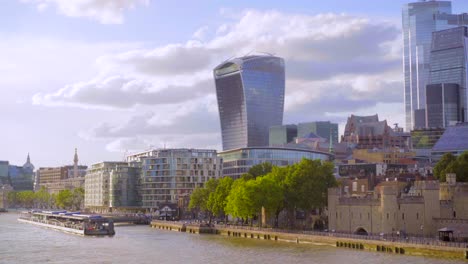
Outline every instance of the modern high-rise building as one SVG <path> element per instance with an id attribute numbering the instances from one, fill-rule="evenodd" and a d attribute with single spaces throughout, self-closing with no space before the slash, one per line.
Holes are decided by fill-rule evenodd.
<path id="1" fill-rule="evenodd" d="M 468 14 L 454 15 L 452 13 L 451 1 L 423 1 L 411 3 L 404 5 L 402 13 L 403 34 L 404 42 L 404 96 L 406 120 L 406 130 L 409 131 L 414 127 L 415 121 L 414 111 L 425 107 L 426 97 L 426 86 L 429 82 L 431 45 L 433 32 L 468 24 Z"/>
<path id="2" fill-rule="evenodd" d="M 269 133 L 269 145 L 272 146 L 282 146 L 293 141 L 297 136 L 297 125 L 292 124 L 294 125 L 288 125 L 274 126 L 270 128 Z"/>
<path id="3" fill-rule="evenodd" d="M 332 139 L 331 140 L 333 144 L 338 142 L 338 124 L 329 122 L 330 121 L 318 121 L 320 122 L 315 122 L 299 123 L 297 127 L 298 127 L 297 135 L 299 138 L 304 137 L 311 133 L 313 133 L 319 136 L 328 140 Z"/>
<path id="4" fill-rule="evenodd" d="M 468 29 L 466 26 L 462 26 L 450 29 L 434 32 L 432 39 L 432 47 L 430 59 L 430 84 L 454 84 L 458 85 L 460 90 L 456 89 L 456 93 L 459 93 L 459 112 L 456 121 L 463 122 L 467 119 L 467 99 L 468 95 L 467 90 L 467 79 L 468 33 Z"/>
<path id="5" fill-rule="evenodd" d="M 269 128 L 273 126 L 282 125 L 284 107 L 285 85 L 285 70 L 284 59 L 269 55 L 256 55 L 232 59 L 221 64 L 214 69 L 214 74 L 221 126 L 223 150 L 234 149 L 248 147 L 268 146 L 269 134 Z"/>
<path id="6" fill-rule="evenodd" d="M 450 125 L 454 125 L 460 121 L 460 88 L 458 84 L 446 83 L 440 84 L 433 84 L 427 85 L 426 94 L 426 121 L 427 127 L 433 128 L 442 127 L 446 127 Z"/>

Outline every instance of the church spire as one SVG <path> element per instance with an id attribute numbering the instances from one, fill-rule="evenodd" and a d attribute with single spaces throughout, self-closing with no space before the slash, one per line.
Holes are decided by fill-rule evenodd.
<path id="1" fill-rule="evenodd" d="M 77 148 L 75 148 L 74 161 L 74 165 L 78 165 L 78 161 L 79 161 L 77 152 Z"/>
<path id="2" fill-rule="evenodd" d="M 73 177 L 76 178 L 78 177 L 78 161 L 79 161 L 78 157 L 77 148 L 75 148 L 74 162 L 73 171 Z"/>

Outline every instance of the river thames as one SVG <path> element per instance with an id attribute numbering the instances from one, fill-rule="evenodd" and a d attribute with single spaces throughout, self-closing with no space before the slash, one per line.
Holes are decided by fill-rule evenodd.
<path id="1" fill-rule="evenodd" d="M 0 263 L 227 263 L 231 264 L 238 263 L 330 263 L 348 264 L 375 263 L 467 263 L 463 261 L 455 261 L 367 252 L 338 249 L 328 246 L 301 245 L 290 243 L 267 241 L 248 240 L 241 238 L 229 238 L 212 235 L 196 235 L 153 229 L 147 226 L 116 226 L 116 236 L 110 237 L 84 237 L 65 233 L 18 222 L 16 213 L 0 214 Z"/>

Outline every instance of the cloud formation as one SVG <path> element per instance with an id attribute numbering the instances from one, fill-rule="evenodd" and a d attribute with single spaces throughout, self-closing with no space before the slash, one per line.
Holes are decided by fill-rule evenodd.
<path id="1" fill-rule="evenodd" d="M 286 63 L 287 86 L 286 91 L 286 117 L 296 121 L 324 120 L 333 113 L 344 113 L 373 108 L 379 103 L 396 103 L 402 101 L 401 64 L 401 45 L 399 29 L 393 24 L 342 14 L 324 14 L 312 15 L 288 14 L 275 11 L 263 12 L 248 9 L 237 19 L 213 29 L 204 27 L 194 33 L 195 40 L 189 40 L 185 43 L 174 43 L 149 49 L 136 49 L 99 58 L 98 64 L 105 72 L 107 77 L 71 84 L 53 93 L 37 94 L 34 98 L 35 104 L 52 105 L 69 105 L 81 107 L 100 107 L 130 109 L 141 106 L 147 106 L 143 112 L 119 124 L 103 123 L 90 131 L 91 137 L 113 139 L 112 149 L 128 144 L 144 137 L 145 142 L 153 140 L 159 141 L 172 135 L 177 135 L 172 142 L 176 145 L 181 145 L 189 130 L 193 138 L 209 135 L 219 135 L 219 125 L 212 69 L 227 58 L 244 55 L 253 52 L 268 52 L 284 58 Z M 213 136 L 211 145 L 217 145 Z M 203 102 L 201 107 L 194 106 Z"/>
<path id="2" fill-rule="evenodd" d="M 89 18 L 103 24 L 122 24 L 124 21 L 124 12 L 140 5 L 148 5 L 150 0 L 20 0 L 23 2 L 35 4 L 40 12 L 52 6 L 57 10 L 57 12 L 63 15 L 71 17 L 84 17 Z"/>
<path id="3" fill-rule="evenodd" d="M 36 94 L 33 97 L 33 104 L 39 105 L 60 106 L 75 106 L 87 108 L 102 108 L 106 109 L 117 108 L 131 108 L 140 105 L 162 105 L 173 104 L 187 101 L 202 97 L 211 92 L 212 82 L 204 81 L 187 86 L 179 85 L 170 85 L 160 88 L 157 87 L 151 82 L 139 79 L 121 76 L 112 76 L 104 79 L 96 79 L 86 82 L 81 82 L 68 85 L 54 93 Z"/>

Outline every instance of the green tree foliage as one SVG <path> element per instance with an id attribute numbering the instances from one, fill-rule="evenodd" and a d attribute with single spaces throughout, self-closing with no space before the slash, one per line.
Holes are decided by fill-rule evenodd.
<path id="1" fill-rule="evenodd" d="M 442 182 L 446 180 L 446 173 L 455 173 L 456 175 L 457 181 L 462 182 L 468 182 L 468 151 L 461 154 L 458 158 L 453 155 L 449 153 L 445 154 L 437 164 L 434 168 L 434 176 Z"/>
<path id="2" fill-rule="evenodd" d="M 68 209 L 72 208 L 73 204 L 73 192 L 67 189 L 65 190 L 60 190 L 56 197 L 56 205 L 60 208 L 64 209 Z"/>
<path id="3" fill-rule="evenodd" d="M 434 175 L 438 180 L 442 182 L 446 181 L 446 175 L 448 166 L 455 161 L 456 161 L 457 158 L 452 154 L 451 153 L 447 153 L 446 155 L 445 153 L 436 165 L 433 170 Z"/>
<path id="4" fill-rule="evenodd" d="M 264 163 L 263 163 L 255 165 L 249 169 L 249 171 L 241 176 L 244 180 L 249 180 L 254 179 L 260 176 L 263 176 L 271 172 L 273 167 L 271 163 L 266 162 Z"/>
<path id="5" fill-rule="evenodd" d="M 231 190 L 232 185 L 233 183 L 233 179 L 229 177 L 225 177 L 218 180 L 218 183 L 216 187 L 214 192 L 211 192 L 208 199 L 209 203 L 209 207 L 213 215 L 220 216 L 225 214 L 224 210 L 226 206 L 227 202 L 227 198 Z"/>
<path id="6" fill-rule="evenodd" d="M 268 215 L 275 215 L 275 226 L 278 226 L 278 217 L 283 208 L 292 211 L 300 209 L 309 211 L 313 209 L 321 209 L 325 207 L 327 202 L 327 189 L 337 185 L 333 172 L 333 164 L 329 162 L 322 162 L 318 160 L 310 160 L 304 159 L 299 163 L 291 166 L 279 167 L 266 163 L 255 166 L 240 178 L 234 181 L 228 177 L 218 180 L 211 180 L 206 183 L 204 188 L 198 188 L 192 193 L 189 208 L 195 208 L 218 216 L 224 213 L 241 219 L 248 220 L 260 215 L 263 208 Z"/>
<path id="7" fill-rule="evenodd" d="M 72 194 L 72 208 L 78 210 L 84 207 L 84 195 L 85 193 L 84 188 L 80 188 L 82 187 L 73 189 Z"/>
<path id="8" fill-rule="evenodd" d="M 41 208 L 49 208 L 50 206 L 51 200 L 51 196 L 47 191 L 45 187 L 41 187 L 41 189 L 35 193 L 35 195 L 36 207 Z"/>
<path id="9" fill-rule="evenodd" d="M 232 185 L 232 188 L 227 198 L 227 204 L 226 202 L 225 212 L 235 217 L 246 219 L 250 218 L 254 216 L 258 213 L 258 209 L 255 203 L 255 195 L 254 180 L 245 180 L 241 178 L 234 181 Z"/>

